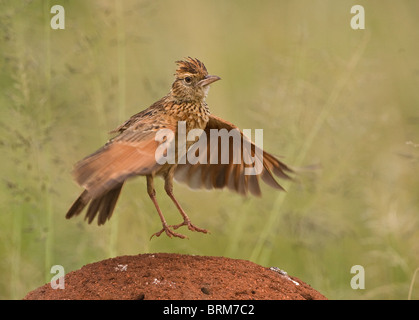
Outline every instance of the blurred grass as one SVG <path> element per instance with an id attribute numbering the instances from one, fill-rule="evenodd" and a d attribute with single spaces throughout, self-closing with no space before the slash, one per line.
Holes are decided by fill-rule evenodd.
<path id="1" fill-rule="evenodd" d="M 0 149 L 1 154 L 0 207 L 0 298 L 20 299 L 29 291 L 48 281 L 51 264 L 61 264 L 67 273 L 87 263 L 118 255 L 152 252 L 175 252 L 249 259 L 264 266 L 277 266 L 300 278 L 331 299 L 407 299 L 414 272 L 419 265 L 418 198 L 419 130 L 419 30 L 416 16 L 419 6 L 417 1 L 311 1 L 307 0 L 289 1 L 88 1 L 53 1 L 63 5 L 66 11 L 66 30 L 49 29 L 49 1 L 0 1 Z M 245 128 L 264 128 L 264 147 L 270 152 L 284 156 L 284 162 L 300 168 L 296 181 L 286 184 L 288 193 L 279 193 L 264 186 L 262 199 L 244 198 L 226 191 L 193 191 L 177 183 L 174 192 L 196 225 L 212 230 L 209 236 L 185 231 L 191 240 L 160 238 L 149 240 L 150 235 L 160 228 L 160 222 L 146 191 L 144 178 L 127 182 L 110 223 L 102 227 L 85 224 L 81 218 L 70 221 L 64 219 L 65 212 L 81 191 L 70 175 L 73 164 L 102 145 L 109 137 L 105 134 L 133 114 L 147 107 L 169 90 L 175 68 L 174 61 L 186 56 L 196 57 L 204 61 L 210 73 L 219 75 L 224 79 L 212 87 L 208 100 L 212 112 Z M 171 201 L 164 194 L 162 181 L 156 182 L 158 200 L 169 223 L 178 223 L 179 216 Z M 366 31 L 355 31 L 350 28 L 350 7 L 355 4 L 363 4 L 366 12 Z M 357 263 L 365 267 L 366 290 L 352 290 L 350 268 Z M 419 282 L 411 287 L 411 299 L 419 299 Z"/>

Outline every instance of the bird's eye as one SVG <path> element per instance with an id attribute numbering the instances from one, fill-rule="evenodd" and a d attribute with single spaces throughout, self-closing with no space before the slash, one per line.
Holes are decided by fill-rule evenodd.
<path id="1" fill-rule="evenodd" d="M 189 77 L 185 77 L 184 79 L 185 83 L 190 84 L 192 82 L 192 78 L 188 76 Z"/>

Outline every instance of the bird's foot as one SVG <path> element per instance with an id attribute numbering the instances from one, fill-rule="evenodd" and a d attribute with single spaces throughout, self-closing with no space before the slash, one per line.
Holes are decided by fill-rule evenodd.
<path id="1" fill-rule="evenodd" d="M 199 232 L 205 233 L 209 233 L 209 231 L 205 229 L 200 228 L 192 224 L 190 220 L 185 220 L 181 223 L 176 225 L 171 225 L 163 224 L 163 228 L 158 232 L 154 233 L 150 238 L 150 241 L 154 236 L 158 237 L 164 232 L 166 233 L 168 237 L 172 238 L 173 237 L 177 237 L 183 239 L 187 239 L 188 237 L 182 234 L 172 231 L 182 226 L 187 226 L 189 230 Z"/>
<path id="2" fill-rule="evenodd" d="M 168 224 L 163 224 L 163 228 L 158 232 L 155 233 L 150 237 L 150 241 L 154 236 L 158 237 L 164 232 L 166 233 L 169 238 L 176 237 L 183 239 L 184 239 L 188 238 L 184 235 L 179 233 L 174 232 L 171 228 L 173 226 L 166 225 Z M 176 229 L 175 227 L 174 229 Z"/>
<path id="3" fill-rule="evenodd" d="M 182 226 L 188 226 L 188 229 L 192 231 L 200 232 L 205 233 L 209 233 L 209 231 L 205 229 L 200 228 L 192 224 L 190 220 L 189 219 L 185 219 L 182 223 L 175 225 L 170 226 L 174 229 L 177 229 Z"/>

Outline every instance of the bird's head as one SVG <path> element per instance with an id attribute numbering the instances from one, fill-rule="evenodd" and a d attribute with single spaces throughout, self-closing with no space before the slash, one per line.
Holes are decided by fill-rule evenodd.
<path id="1" fill-rule="evenodd" d="M 200 60 L 189 57 L 187 59 L 180 61 L 176 61 L 178 68 L 175 74 L 175 80 L 172 86 L 171 93 L 173 97 L 180 101 L 203 101 L 207 95 L 209 90 L 210 84 L 222 78 L 214 75 L 209 75 L 205 66 Z"/>

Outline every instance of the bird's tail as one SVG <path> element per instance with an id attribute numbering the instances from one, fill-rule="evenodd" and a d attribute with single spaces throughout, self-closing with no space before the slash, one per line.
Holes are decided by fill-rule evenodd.
<path id="1" fill-rule="evenodd" d="M 98 225 L 102 225 L 111 217 L 122 188 L 124 182 L 122 182 L 104 194 L 96 198 L 92 199 L 87 190 L 84 190 L 82 194 L 75 201 L 66 214 L 66 218 L 69 219 L 80 214 L 85 207 L 89 204 L 89 206 L 85 217 L 88 221 L 88 224 L 92 222 L 98 213 Z"/>

